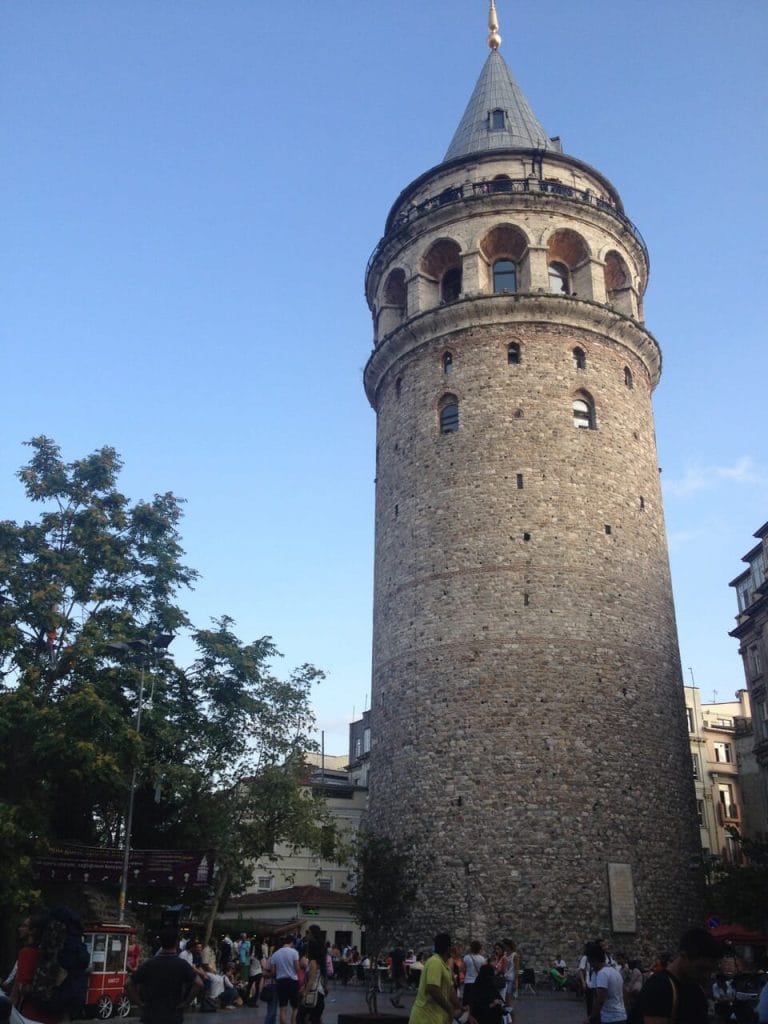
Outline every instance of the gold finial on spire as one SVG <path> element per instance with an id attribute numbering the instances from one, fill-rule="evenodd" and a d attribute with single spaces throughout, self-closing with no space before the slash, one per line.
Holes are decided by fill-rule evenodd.
<path id="1" fill-rule="evenodd" d="M 488 26 L 490 31 L 488 38 L 488 44 L 492 51 L 498 50 L 502 42 L 502 38 L 499 33 L 499 25 L 494 0 L 490 0 L 490 6 Z"/>

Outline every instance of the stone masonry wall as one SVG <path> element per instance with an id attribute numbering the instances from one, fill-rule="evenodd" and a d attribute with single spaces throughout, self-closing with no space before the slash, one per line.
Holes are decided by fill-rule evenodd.
<path id="1" fill-rule="evenodd" d="M 651 406 L 651 371 L 610 318 L 596 319 L 593 304 L 568 300 L 568 317 L 558 297 L 492 297 L 476 302 L 477 318 L 458 313 L 463 301 L 434 312 L 428 331 L 406 324 L 383 342 L 381 368 L 367 384 L 377 410 L 377 485 L 370 814 L 375 826 L 411 837 L 420 854 L 424 900 L 415 913 L 411 941 L 426 940 L 441 927 L 488 942 L 511 933 L 531 960 L 576 952 L 586 938 L 601 934 L 639 953 L 671 945 L 684 928 L 699 921 L 696 819 Z M 637 933 L 612 937 L 606 866 L 609 862 L 631 863 L 636 897 Z M 574 427 L 571 402 L 583 390 L 595 400 L 597 430 Z M 438 405 L 445 393 L 458 397 L 461 423 L 456 433 L 440 434 Z M 586 368 L 576 369 L 571 352 L 577 344 L 586 354 Z M 506 346 L 520 344 L 520 363 L 509 366 Z M 443 371 L 444 352 L 454 356 L 450 374 Z M 423 249 L 430 239 L 418 236 L 411 243 Z M 625 366 L 632 370 L 632 388 L 625 383 Z"/>

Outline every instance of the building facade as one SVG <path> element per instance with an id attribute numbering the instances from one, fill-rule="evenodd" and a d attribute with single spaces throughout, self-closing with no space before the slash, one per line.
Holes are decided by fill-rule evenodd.
<path id="1" fill-rule="evenodd" d="M 366 292 L 374 323 L 374 346 L 364 373 L 365 390 L 377 417 L 377 446 L 370 820 L 374 828 L 410 838 L 419 853 L 423 899 L 414 913 L 412 942 L 424 942 L 443 926 L 465 939 L 515 935 L 531 959 L 580 946 L 586 937 L 602 934 L 629 949 L 666 948 L 700 913 L 700 851 L 651 404 L 661 367 L 661 349 L 642 321 L 649 264 L 647 249 L 610 181 L 548 137 L 502 58 L 493 4 L 489 56 L 444 160 L 402 190 L 367 267 Z"/>
<path id="2" fill-rule="evenodd" d="M 317 924 L 328 940 L 341 945 L 361 945 L 360 925 L 354 919 L 354 902 L 351 893 L 350 867 L 345 861 L 324 858 L 308 849 L 281 844 L 276 847 L 272 857 L 263 859 L 254 865 L 252 883 L 247 893 L 228 902 L 220 917 L 227 921 L 258 921 L 269 932 L 302 931 L 310 924 Z M 367 805 L 368 787 L 351 769 L 348 758 L 342 755 L 307 754 L 307 787 L 316 796 L 321 796 L 344 849 L 358 828 Z M 350 725 L 350 749 L 354 746 L 353 730 L 363 723 L 357 722 Z"/>
<path id="3" fill-rule="evenodd" d="M 752 801 L 755 807 L 754 833 L 768 835 L 768 668 L 768 580 L 765 575 L 768 564 L 768 523 L 764 523 L 754 535 L 758 542 L 742 559 L 748 567 L 729 584 L 736 590 L 738 606 L 737 625 L 729 634 L 739 641 L 739 652 L 742 658 L 752 712 L 753 753 L 756 764 Z"/>
<path id="4" fill-rule="evenodd" d="M 750 835 L 752 810 L 749 798 L 754 775 L 752 744 L 751 713 L 747 691 L 742 689 L 736 693 L 737 701 L 702 703 L 698 687 L 685 686 L 686 711 L 702 853 L 705 865 L 711 865 L 715 860 L 730 864 L 740 863 L 740 847 L 730 830 L 735 829 L 742 835 Z"/>

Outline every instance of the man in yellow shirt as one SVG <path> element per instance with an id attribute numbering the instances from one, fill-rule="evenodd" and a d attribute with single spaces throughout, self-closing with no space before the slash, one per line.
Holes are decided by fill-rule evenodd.
<path id="1" fill-rule="evenodd" d="M 449 933 L 440 933 L 434 937 L 434 954 L 427 960 L 421 975 L 418 990 L 409 1019 L 409 1024 L 446 1024 L 461 1011 L 461 1003 L 454 991 L 451 973 L 446 962 L 450 959 L 451 939 Z"/>

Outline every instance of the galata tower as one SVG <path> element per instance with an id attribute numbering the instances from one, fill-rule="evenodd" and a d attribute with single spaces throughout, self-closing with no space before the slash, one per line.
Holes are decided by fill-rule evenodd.
<path id="1" fill-rule="evenodd" d="M 375 830 L 406 839 L 417 851 L 421 895 L 408 935 L 416 943 L 447 927 L 461 940 L 514 937 L 531 960 L 574 951 L 597 934 L 629 952 L 672 948 L 682 930 L 701 921 L 698 832 L 651 402 L 661 369 L 661 348 L 644 324 L 643 299 L 649 272 L 649 253 L 612 183 L 547 135 L 504 61 L 495 8 L 491 3 L 487 60 L 443 161 L 417 178 L 396 199 L 366 271 L 366 295 L 374 320 L 374 346 L 363 377 L 377 420 L 377 447 L 370 824 Z"/>

